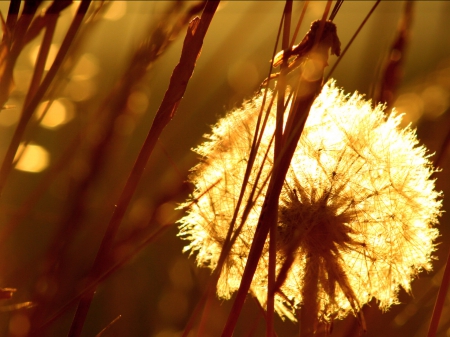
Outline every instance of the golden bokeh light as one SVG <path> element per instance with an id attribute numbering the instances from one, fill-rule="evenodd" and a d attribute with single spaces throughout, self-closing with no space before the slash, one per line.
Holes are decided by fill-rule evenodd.
<path id="1" fill-rule="evenodd" d="M 404 114 L 402 121 L 402 126 L 406 126 L 410 124 L 415 125 L 420 118 L 422 117 L 424 109 L 424 102 L 422 98 L 418 94 L 414 93 L 406 93 L 398 96 L 398 97 L 394 103 L 397 111 Z"/>
<path id="2" fill-rule="evenodd" d="M 424 102 L 424 112 L 429 119 L 435 119 L 442 115 L 450 106 L 450 93 L 441 86 L 439 85 L 430 85 L 420 94 Z"/>
<path id="3" fill-rule="evenodd" d="M 54 61 L 59 49 L 59 45 L 53 44 L 50 47 L 46 62 L 44 68 L 45 70 L 49 70 Z M 40 45 L 39 44 L 35 46 L 34 46 L 31 51 L 29 55 L 30 62 L 31 62 L 33 67 L 35 66 L 39 53 L 40 49 Z"/>
<path id="4" fill-rule="evenodd" d="M 74 108 L 72 103 L 66 99 L 62 98 L 52 101 L 54 102 L 45 101 L 41 103 L 36 111 L 36 117 L 39 119 L 43 118 L 40 122 L 41 126 L 48 129 L 56 129 L 69 122 L 74 116 Z"/>
<path id="5" fill-rule="evenodd" d="M 133 91 L 128 98 L 127 103 L 127 108 L 133 112 L 140 115 L 140 114 L 144 113 L 147 109 L 149 104 L 149 99 L 147 94 L 141 91 Z"/>
<path id="6" fill-rule="evenodd" d="M 9 323 L 9 332 L 10 332 L 12 336 L 20 337 L 21 336 L 26 336 L 28 333 L 30 329 L 30 321 L 27 315 L 24 314 L 19 312 L 13 315 L 12 316 Z"/>
<path id="7" fill-rule="evenodd" d="M 24 144 L 21 144 L 18 149 L 17 153 L 20 157 L 15 167 L 18 170 L 26 172 L 38 173 L 44 170 L 48 167 L 50 159 L 50 155 L 48 151 L 43 147 L 38 145 L 32 144 L 27 145 L 24 149 Z"/>
<path id="8" fill-rule="evenodd" d="M 98 74 L 99 70 L 99 66 L 97 58 L 93 54 L 84 53 L 81 57 L 74 68 L 72 72 L 72 80 L 78 81 L 90 79 L 91 78 Z"/>

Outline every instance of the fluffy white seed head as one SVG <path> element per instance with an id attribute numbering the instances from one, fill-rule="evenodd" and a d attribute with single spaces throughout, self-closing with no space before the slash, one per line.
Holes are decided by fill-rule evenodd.
<path id="1" fill-rule="evenodd" d="M 409 292 L 410 283 L 419 271 L 431 269 L 431 260 L 438 231 L 433 227 L 441 211 L 441 199 L 430 177 L 434 171 L 423 146 L 419 146 L 414 130 L 399 128 L 401 116 L 393 112 L 386 120 L 382 105 L 375 108 L 358 93 L 347 96 L 330 81 L 314 102 L 288 172 L 280 199 L 277 238 L 277 274 L 290 256 L 294 261 L 275 299 L 277 312 L 295 321 L 295 310 L 302 305 L 305 287 L 310 283 L 318 284 L 317 296 L 318 316 L 323 321 L 341 318 L 376 297 L 382 310 L 397 302 L 399 285 Z M 262 94 L 221 119 L 213 128 L 207 141 L 194 150 L 203 158 L 193 170 L 191 180 L 195 187 L 192 199 L 183 206 L 193 203 L 185 217 L 180 220 L 180 236 L 191 242 L 184 250 L 195 252 L 198 265 L 215 269 L 236 206 L 248 160 L 256 123 L 263 99 Z M 245 187 L 244 202 L 238 213 L 236 228 L 243 222 L 242 230 L 228 255 L 217 286 L 218 297 L 228 299 L 239 287 L 263 201 L 273 163 L 273 142 L 276 108 L 272 107 L 249 181 Z M 268 238 L 251 286 L 251 291 L 264 306 L 267 296 Z M 242 220 L 244 206 L 250 202 L 254 203 L 247 218 Z M 314 281 L 306 270 L 316 270 Z M 256 190 L 254 200 L 249 200 L 252 188 Z M 272 97 L 269 92 L 266 102 Z"/>

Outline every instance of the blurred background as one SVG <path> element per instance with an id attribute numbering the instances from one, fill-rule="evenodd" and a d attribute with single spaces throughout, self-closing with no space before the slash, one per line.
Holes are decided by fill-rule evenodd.
<path id="1" fill-rule="evenodd" d="M 61 70 L 28 124 L 0 201 L 0 287 L 16 289 L 13 298 L 0 302 L 0 336 L 28 336 L 83 288 L 111 214 L 169 83 L 170 76 L 179 59 L 188 18 L 200 13 L 197 1 L 94 1 Z M 99 285 L 81 336 L 94 336 L 121 315 L 101 336 L 139 336 L 180 337 L 208 281 L 211 271 L 195 267 L 194 257 L 181 252 L 186 243 L 177 237 L 177 221 L 184 213 L 174 208 L 187 198 L 192 188 L 186 181 L 188 172 L 199 160 L 190 149 L 202 142 L 202 137 L 219 118 L 252 97 L 268 74 L 279 24 L 284 6 L 284 1 L 222 1 L 207 33 L 195 70 L 176 114 L 159 139 L 118 233 L 114 254 L 117 261 L 133 256 Z M 445 151 L 444 141 L 450 129 L 450 1 L 414 1 L 409 42 L 403 52 L 402 77 L 392 103 L 417 130 L 419 139 L 432 153 Z M 349 93 L 357 91 L 373 98 L 405 8 L 404 1 L 382 1 L 359 34 L 331 76 Z M 386 313 L 381 313 L 374 301 L 364 308 L 368 330 L 366 336 L 425 336 L 450 246 L 449 216 L 444 212 L 439 225 L 440 232 L 433 272 L 420 274 L 412 285 L 412 297 L 400 289 L 400 303 Z M 14 86 L 0 115 L 0 159 L 4 157 L 20 117 L 44 35 L 42 31 L 21 50 L 13 71 Z M 347 44 L 375 2 L 371 1 L 345 1 L 334 21 L 343 47 Z M 264 320 L 254 300 L 249 296 L 234 336 L 264 335 Z M 60 12 L 45 69 L 49 69 L 80 3 L 75 1 Z M 232 301 L 215 300 L 210 307 L 208 319 L 200 336 L 219 336 L 227 318 Z M 141 77 L 128 75 L 136 50 L 161 36 L 165 44 L 145 66 Z M 45 330 L 44 336 L 66 336 L 76 306 L 71 306 Z M 322 17 L 326 1 L 310 1 L 297 41 L 301 41 L 311 22 Z M 335 322 L 332 336 L 357 336 L 357 323 L 353 317 Z M 439 164 L 441 172 L 437 173 L 437 189 L 450 194 L 448 153 Z M 450 337 L 450 295 L 448 293 L 437 336 Z M 296 324 L 276 318 L 277 336 L 298 336 Z M 300 15 L 304 2 L 294 0 L 293 26 Z M 11 3 L 0 1 L 0 11 L 5 19 Z M 41 15 L 52 2 L 41 2 L 34 17 Z M 125 103 L 124 108 L 115 110 L 115 97 L 122 97 Z M 332 67 L 338 58 L 331 56 L 329 62 Z M 450 204 L 444 198 L 444 211 Z M 195 324 L 191 337 L 198 331 Z M 145 247 L 136 252 L 140 243 Z"/>

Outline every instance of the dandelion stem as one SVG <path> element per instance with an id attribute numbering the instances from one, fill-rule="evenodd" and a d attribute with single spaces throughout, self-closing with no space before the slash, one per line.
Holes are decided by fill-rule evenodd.
<path id="1" fill-rule="evenodd" d="M 273 221 L 270 225 L 269 257 L 268 272 L 267 306 L 266 333 L 266 337 L 273 337 L 274 333 L 274 328 L 273 324 L 274 317 L 275 293 L 273 292 L 276 275 L 276 260 L 277 222 Z M 277 86 L 278 90 L 277 109 L 275 134 L 274 157 L 275 162 L 279 158 L 282 148 L 283 126 L 285 107 L 286 75 L 288 70 L 288 59 L 284 57 L 280 68 L 281 70 L 279 78 L 279 82 Z M 282 43 L 282 49 L 286 51 L 289 47 L 289 42 L 291 21 L 292 5 L 292 1 L 287 0 L 284 11 L 284 21 Z M 274 213 L 278 214 L 278 202 L 273 204 L 274 209 Z"/>
<path id="2" fill-rule="evenodd" d="M 306 89 L 309 94 L 297 96 L 288 118 L 283 136 L 283 152 L 280 156 L 279 160 L 275 162 L 273 171 L 254 236 L 240 286 L 234 303 L 232 309 L 232 314 L 229 316 L 221 337 L 227 337 L 232 336 L 239 315 L 249 289 L 269 231 L 271 223 L 277 222 L 277 209 L 272 206 L 278 204 L 279 196 L 281 192 L 286 174 L 289 168 L 290 162 L 298 141 L 311 106 L 315 98 L 320 91 L 322 81 L 321 77 L 319 81 L 309 82 L 304 80 L 298 85 L 302 90 Z"/>
<path id="3" fill-rule="evenodd" d="M 317 296 L 318 294 L 319 270 L 318 268 L 319 264 L 318 257 L 311 254 L 307 259 L 305 270 L 305 281 L 302 293 L 303 302 L 300 311 L 301 318 L 300 325 L 301 337 L 312 337 L 314 334 L 317 320 L 318 310 Z"/>

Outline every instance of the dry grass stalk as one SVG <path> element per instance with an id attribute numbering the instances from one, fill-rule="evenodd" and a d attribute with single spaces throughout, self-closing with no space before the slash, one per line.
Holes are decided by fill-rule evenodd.
<path id="1" fill-rule="evenodd" d="M 407 48 L 410 42 L 410 34 L 412 26 L 414 3 L 413 1 L 406 1 L 404 7 L 404 11 L 397 30 L 397 35 L 389 51 L 389 54 L 385 64 L 382 78 L 379 84 L 378 92 L 375 101 L 387 105 L 387 112 L 389 113 L 393 106 L 395 96 L 397 89 L 403 75 L 403 68 L 407 52 Z"/>
<path id="2" fill-rule="evenodd" d="M 32 116 L 38 105 L 42 100 L 63 62 L 88 9 L 91 2 L 90 0 L 82 0 L 77 12 L 63 42 L 53 63 L 36 92 L 29 100 L 29 104 L 25 105 L 18 124 L 0 169 L 0 196 L 6 182 L 12 166 L 14 158 L 26 128 Z M 12 77 L 12 71 L 16 60 L 20 52 L 25 34 L 17 34 L 22 37 L 19 41 L 15 42 L 12 46 L 10 62 L 6 66 L 5 74 L 2 75 L 1 81 L 9 82 Z M 37 8 L 37 5 L 32 7 L 32 13 L 26 13 L 27 4 L 25 6 L 24 12 L 21 17 L 27 23 L 31 22 L 33 15 Z M 54 24 L 54 12 L 49 12 L 50 20 L 50 25 L 48 30 L 52 35 L 52 28 Z M 6 102 L 8 96 L 0 97 L 0 106 Z M 0 88 L 5 88 L 9 84 L 1 82 Z M 57 11 L 61 10 L 63 6 L 59 5 L 55 5 Z M 2 90 L 3 93 L 9 93 L 9 90 Z M 44 58 L 45 52 L 43 50 L 42 59 Z M 37 74 L 36 81 L 41 77 Z M 24 31 L 29 25 L 24 25 Z M 17 51 L 14 50 L 18 44 Z M 36 74 L 40 71 L 38 67 Z M 22 22 L 19 20 L 18 25 Z"/>
<path id="3" fill-rule="evenodd" d="M 182 51 L 178 65 L 174 69 L 168 89 L 158 110 L 152 125 L 124 188 L 118 200 L 117 205 L 107 228 L 100 247 L 93 265 L 90 277 L 94 279 L 100 275 L 104 266 L 108 264 L 113 243 L 120 224 L 123 218 L 150 156 L 162 131 L 174 116 L 178 106 L 183 96 L 201 50 L 204 38 L 219 3 L 218 1 L 210 1 L 206 3 L 201 19 L 195 17 L 189 24 L 188 31 L 185 38 Z M 69 335 L 76 337 L 80 335 L 90 304 L 93 300 L 94 290 L 86 295 L 81 299 L 70 330 Z"/>

